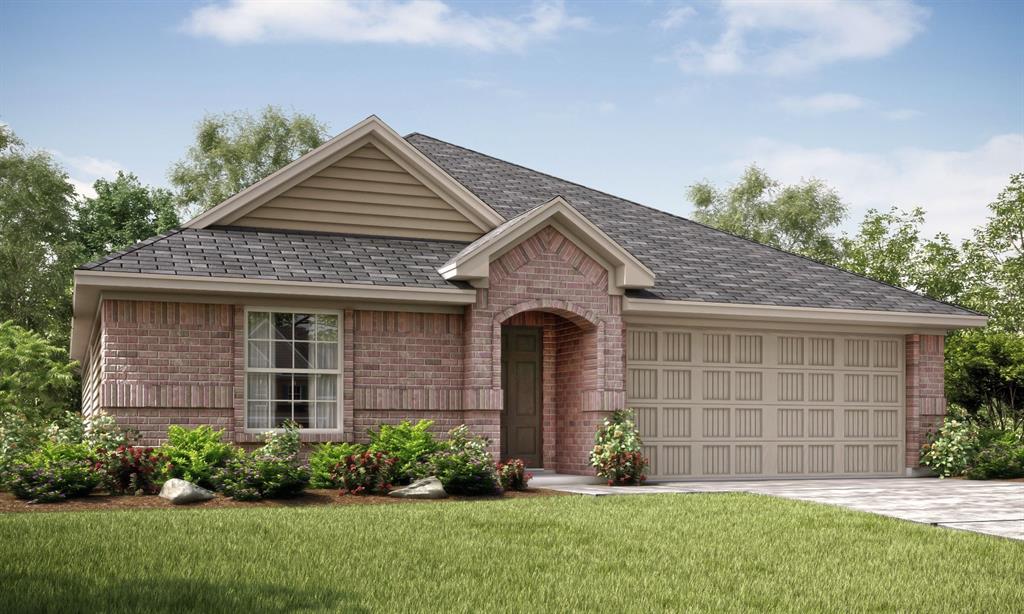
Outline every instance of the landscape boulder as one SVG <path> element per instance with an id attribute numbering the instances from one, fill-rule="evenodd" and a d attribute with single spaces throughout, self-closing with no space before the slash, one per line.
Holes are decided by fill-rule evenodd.
<path id="1" fill-rule="evenodd" d="M 185 480 L 175 478 L 165 482 L 159 494 L 159 496 L 168 500 L 173 504 L 184 504 L 209 500 L 215 497 L 214 493 L 206 489 Z"/>
<path id="2" fill-rule="evenodd" d="M 447 495 L 440 480 L 433 476 L 432 476 L 415 481 L 407 486 L 391 491 L 388 496 L 403 498 L 418 499 L 439 499 L 447 497 Z"/>

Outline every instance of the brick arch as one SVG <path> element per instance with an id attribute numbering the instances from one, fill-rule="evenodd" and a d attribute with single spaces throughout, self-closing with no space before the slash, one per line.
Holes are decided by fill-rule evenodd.
<path id="1" fill-rule="evenodd" d="M 586 309 L 574 303 L 558 299 L 532 299 L 509 307 L 494 316 L 493 326 L 500 332 L 500 326 L 514 316 L 518 314 L 530 311 L 538 311 L 558 315 L 572 322 L 581 328 L 590 331 L 595 330 L 599 327 L 600 319 L 594 311 Z"/>

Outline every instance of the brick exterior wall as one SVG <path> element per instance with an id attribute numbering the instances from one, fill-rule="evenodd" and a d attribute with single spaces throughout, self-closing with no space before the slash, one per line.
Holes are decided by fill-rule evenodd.
<path id="1" fill-rule="evenodd" d="M 939 335 L 907 335 L 905 341 L 906 357 L 906 466 L 910 469 L 919 468 L 921 446 L 925 443 L 928 434 L 939 429 L 946 411 L 946 403 L 944 395 L 944 337 Z"/>
<path id="2" fill-rule="evenodd" d="M 230 426 L 234 372 L 233 330 L 235 317 L 232 306 L 167 302 L 107 300 L 101 306 L 99 407 L 128 427 L 138 430 L 143 444 L 152 445 L 165 440 L 167 426 L 171 424 L 212 424 L 224 427 Z"/>

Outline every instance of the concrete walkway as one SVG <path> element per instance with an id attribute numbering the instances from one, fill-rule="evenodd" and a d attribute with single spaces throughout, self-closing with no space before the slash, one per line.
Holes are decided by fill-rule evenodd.
<path id="1" fill-rule="evenodd" d="M 1024 482 L 993 481 L 943 480 L 930 478 L 849 479 L 817 480 L 699 482 L 660 482 L 638 487 L 610 487 L 572 476 L 545 475 L 538 483 L 531 482 L 531 486 L 593 496 L 675 493 L 746 492 L 833 505 L 933 525 L 982 533 L 1024 541 Z"/>

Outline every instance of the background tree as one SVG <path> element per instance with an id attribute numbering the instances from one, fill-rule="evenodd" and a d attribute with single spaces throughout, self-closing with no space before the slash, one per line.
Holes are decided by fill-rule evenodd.
<path id="1" fill-rule="evenodd" d="M 706 181 L 690 186 L 688 193 L 695 209 L 694 216 L 697 221 L 734 234 L 827 263 L 835 263 L 839 256 L 836 240 L 832 233 L 845 218 L 846 206 L 835 191 L 820 180 L 810 179 L 796 185 L 783 186 L 755 165 L 751 165 L 744 173 L 739 182 L 723 190 L 719 190 Z"/>
<path id="2" fill-rule="evenodd" d="M 71 320 L 70 282 L 79 251 L 74 241 L 72 211 L 74 191 L 66 173 L 46 153 L 27 150 L 21 140 L 6 126 L 0 126 L 0 281 L 0 321 L 11 320 L 20 325 L 43 334 L 60 345 L 66 344 Z"/>
<path id="3" fill-rule="evenodd" d="M 0 322 L 0 415 L 17 414 L 34 424 L 55 420 L 66 411 L 78 409 L 79 404 L 77 379 L 74 370 L 77 363 L 69 361 L 67 350 L 52 344 L 40 335 L 9 322 Z"/>
<path id="4" fill-rule="evenodd" d="M 134 174 L 119 172 L 113 180 L 99 179 L 93 185 L 98 196 L 81 200 L 77 208 L 76 237 L 83 249 L 82 260 L 86 261 L 95 259 L 176 227 L 179 223 L 174 196 L 169 190 L 143 186 Z"/>
<path id="5" fill-rule="evenodd" d="M 170 173 L 170 180 L 177 190 L 180 205 L 187 214 L 192 215 L 211 207 L 270 174 L 323 143 L 327 139 L 326 127 L 313 116 L 299 113 L 287 114 L 277 107 L 267 106 L 257 118 L 245 112 L 204 116 L 197 127 L 196 141 L 190 148 L 185 158 L 174 165 Z"/>

